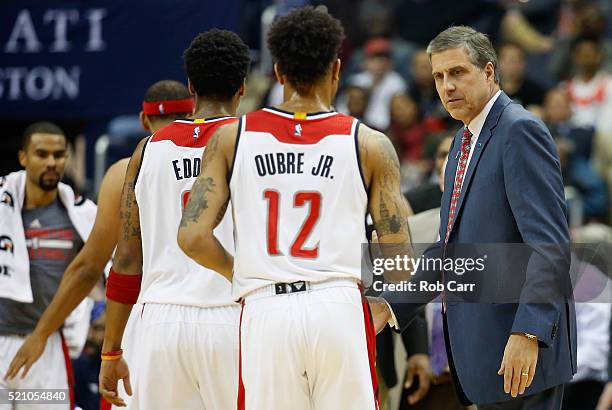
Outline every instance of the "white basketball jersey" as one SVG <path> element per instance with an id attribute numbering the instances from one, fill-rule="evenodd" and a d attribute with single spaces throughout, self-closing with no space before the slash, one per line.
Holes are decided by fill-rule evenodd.
<path id="1" fill-rule="evenodd" d="M 146 144 L 135 188 L 136 199 L 138 203 L 140 217 L 143 257 L 143 274 L 141 290 L 138 302 L 143 303 L 163 303 L 207 307 L 228 305 L 233 303 L 230 282 L 218 273 L 207 269 L 198 264 L 182 252 L 177 243 L 177 235 L 183 209 L 186 204 L 190 190 L 201 170 L 201 160 L 207 141 L 214 133 L 217 127 L 238 120 L 234 117 L 222 117 L 214 119 L 177 120 L 155 133 Z M 230 206 L 214 234 L 228 251 L 233 252 L 233 232 Z"/>
<path id="2" fill-rule="evenodd" d="M 367 195 L 359 163 L 357 135 L 359 121 L 351 117 L 333 112 L 313 114 L 287 113 L 270 107 L 242 116 L 230 182 L 230 188 L 235 231 L 234 298 L 239 298 L 256 289 L 273 283 L 302 281 L 317 282 L 335 278 L 349 278 L 359 281 L 361 274 L 361 245 L 366 242 L 365 221 L 367 210 Z"/>

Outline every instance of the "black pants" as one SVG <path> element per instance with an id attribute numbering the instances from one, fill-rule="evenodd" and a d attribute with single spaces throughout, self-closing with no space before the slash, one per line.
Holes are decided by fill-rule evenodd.
<path id="1" fill-rule="evenodd" d="M 564 390 L 564 385 L 559 385 L 535 394 L 523 397 L 512 398 L 509 396 L 510 400 L 492 404 L 482 405 L 478 405 L 478 410 L 560 410 L 562 405 Z"/>
<path id="2" fill-rule="evenodd" d="M 573 383 L 565 384 L 565 393 L 563 399 L 563 410 L 588 410 L 595 409 L 604 386 L 602 382 L 590 380 L 586 380 Z"/>

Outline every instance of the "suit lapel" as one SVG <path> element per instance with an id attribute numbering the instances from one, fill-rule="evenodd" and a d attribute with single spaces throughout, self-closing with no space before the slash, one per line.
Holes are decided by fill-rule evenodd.
<path id="1" fill-rule="evenodd" d="M 503 91 L 494 104 L 486 119 L 477 141 L 465 175 L 455 214 L 455 219 L 453 222 L 453 226 L 459 216 L 465 198 L 468 192 L 472 178 L 487 144 L 491 137 L 493 129 L 495 128 L 504 109 L 512 101 Z"/>

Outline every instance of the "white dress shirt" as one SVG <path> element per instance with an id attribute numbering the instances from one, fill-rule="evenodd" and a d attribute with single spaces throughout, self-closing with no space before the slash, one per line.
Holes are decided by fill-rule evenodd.
<path id="1" fill-rule="evenodd" d="M 471 159 L 479 136 L 481 132 L 487 117 L 494 104 L 500 95 L 502 91 L 498 90 L 494 95 L 487 103 L 478 115 L 471 120 L 467 127 L 472 134 L 470 145 L 470 150 L 466 165 L 466 173 L 469 168 L 469 164 Z M 386 302 L 391 314 L 391 316 L 388 322 L 390 326 L 398 330 L 399 328 L 395 315 L 388 302 Z M 437 240 L 440 240 L 439 236 Z"/>

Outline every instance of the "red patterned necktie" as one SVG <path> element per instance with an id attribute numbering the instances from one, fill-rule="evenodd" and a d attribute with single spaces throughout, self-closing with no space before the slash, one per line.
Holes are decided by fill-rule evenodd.
<path id="1" fill-rule="evenodd" d="M 472 134 L 467 127 L 464 130 L 463 136 L 461 142 L 461 151 L 458 165 L 455 177 L 449 211 L 448 220 L 444 243 L 448 243 L 449 236 L 455 219 L 456 209 L 461 192 L 463 181 L 465 174 L 470 151 L 470 146 Z"/>

